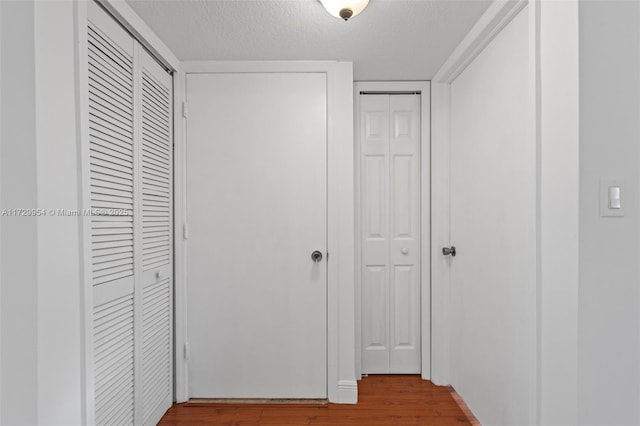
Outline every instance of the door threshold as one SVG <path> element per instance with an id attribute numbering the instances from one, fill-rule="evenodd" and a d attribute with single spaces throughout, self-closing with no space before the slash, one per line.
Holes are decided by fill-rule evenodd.
<path id="1" fill-rule="evenodd" d="M 264 398 L 191 398 L 186 404 L 243 404 L 266 405 L 293 405 L 302 407 L 307 406 L 311 406 L 315 407 L 328 405 L 328 399 L 290 399 L 278 398 L 274 399 Z"/>

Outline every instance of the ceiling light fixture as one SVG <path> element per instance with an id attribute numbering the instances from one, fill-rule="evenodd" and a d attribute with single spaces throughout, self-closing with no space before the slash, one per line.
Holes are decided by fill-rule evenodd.
<path id="1" fill-rule="evenodd" d="M 340 18 L 346 21 L 362 12 L 367 6 L 370 0 L 320 0 L 326 10 L 332 15 L 338 18 Z"/>

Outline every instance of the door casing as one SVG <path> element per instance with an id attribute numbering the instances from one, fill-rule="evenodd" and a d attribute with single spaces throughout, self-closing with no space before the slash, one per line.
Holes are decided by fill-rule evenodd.
<path id="1" fill-rule="evenodd" d="M 421 194 L 420 198 L 421 222 L 421 371 L 421 377 L 425 380 L 431 380 L 431 238 L 431 139 L 431 83 L 426 81 L 389 82 L 380 81 L 376 82 L 354 82 L 354 100 L 356 121 L 360 115 L 360 91 L 383 92 L 421 92 L 421 169 L 420 174 Z M 359 380 L 362 376 L 362 338 L 361 333 L 362 325 L 361 316 L 362 308 L 361 267 L 362 263 L 361 252 L 361 240 L 359 219 L 356 219 L 355 238 L 356 266 L 355 270 L 356 294 L 355 311 L 356 373 Z M 359 125 L 354 125 L 354 142 L 355 176 L 360 176 L 360 168 Z M 359 218 L 361 213 L 360 198 L 360 186 L 355 185 L 355 217 Z"/>

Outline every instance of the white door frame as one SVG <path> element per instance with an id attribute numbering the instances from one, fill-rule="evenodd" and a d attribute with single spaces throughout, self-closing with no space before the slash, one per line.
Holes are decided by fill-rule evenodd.
<path id="1" fill-rule="evenodd" d="M 450 85 L 457 77 L 511 20 L 529 4 L 529 61 L 531 143 L 536 145 L 537 216 L 536 297 L 531 301 L 535 314 L 535 330 L 530 330 L 536 349 L 531 383 L 535 386 L 531 403 L 533 416 L 531 424 L 574 424 L 578 421 L 577 412 L 578 297 L 579 125 L 578 0 L 559 2 L 540 0 L 521 0 L 507 1 L 495 0 L 432 79 L 432 270 L 432 381 L 439 385 L 449 385 L 449 343 L 450 311 L 449 307 L 450 257 L 442 256 L 441 249 L 450 245 L 450 141 L 449 125 Z"/>
<path id="2" fill-rule="evenodd" d="M 327 331 L 327 393 L 329 401 L 339 403 L 357 403 L 357 385 L 355 373 L 354 260 L 354 208 L 353 204 L 354 184 L 353 131 L 352 64 L 348 62 L 320 61 L 195 61 L 182 63 L 175 89 L 175 150 L 174 154 L 175 204 L 175 229 L 182 233 L 182 239 L 176 234 L 175 245 L 176 260 L 175 291 L 176 396 L 178 403 L 188 400 L 188 364 L 187 315 L 186 308 L 188 239 L 185 239 L 186 203 L 186 135 L 185 116 L 188 111 L 184 110 L 186 75 L 192 73 L 325 73 L 327 77 L 328 194 L 327 199 L 328 216 Z"/>
<path id="3" fill-rule="evenodd" d="M 360 91 L 401 92 L 408 91 L 421 93 L 421 196 L 421 285 L 421 377 L 425 380 L 431 379 L 431 274 L 430 270 L 431 232 L 430 214 L 431 210 L 431 173 L 430 169 L 431 161 L 431 122 L 431 84 L 427 81 L 404 81 L 400 82 L 384 81 L 377 82 L 354 82 L 354 119 L 359 122 L 360 112 Z M 362 338 L 361 334 L 362 326 L 361 315 L 362 303 L 361 270 L 362 264 L 360 218 L 361 209 L 360 202 L 360 185 L 355 184 L 355 193 L 356 225 L 355 232 L 356 264 L 355 272 L 356 310 L 355 322 L 356 330 L 356 374 L 359 380 L 362 376 Z M 360 176 L 360 125 L 355 125 L 354 130 L 355 176 Z"/>

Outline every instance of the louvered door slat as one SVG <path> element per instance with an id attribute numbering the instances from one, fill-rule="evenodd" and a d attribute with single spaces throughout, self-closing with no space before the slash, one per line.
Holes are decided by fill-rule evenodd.
<path id="1" fill-rule="evenodd" d="M 126 114 L 127 110 L 133 106 L 126 90 L 122 90 L 116 87 L 111 87 L 109 80 L 104 78 L 104 75 L 92 73 L 88 75 L 90 92 L 95 92 L 98 98 L 108 99 L 110 104 L 115 104 L 117 108 Z M 90 66 L 89 71 L 95 70 L 96 69 Z M 90 56 L 89 58 L 90 62 L 92 59 Z"/>
<path id="2" fill-rule="evenodd" d="M 166 151 L 166 147 L 164 147 L 164 139 L 165 141 L 168 135 L 164 134 L 151 126 L 147 123 L 144 123 L 142 127 L 143 131 L 143 135 L 147 141 L 151 144 L 155 144 L 158 150 L 162 151 Z"/>
<path id="3" fill-rule="evenodd" d="M 109 81 L 109 86 L 111 90 L 118 90 L 126 92 L 132 80 L 126 72 L 130 64 L 130 59 L 119 61 L 111 57 L 107 60 L 107 56 L 103 50 L 95 48 L 95 44 L 91 43 L 94 39 L 90 38 L 88 57 L 92 60 L 89 64 L 89 68 L 93 73 L 92 77 L 105 81 Z"/>
<path id="4" fill-rule="evenodd" d="M 167 169 L 169 166 L 169 162 L 160 160 L 157 156 L 154 156 L 143 153 L 143 160 L 146 164 L 151 166 L 151 165 L 157 169 L 161 170 L 162 169 Z"/>
<path id="5" fill-rule="evenodd" d="M 121 85 L 126 86 L 130 83 L 130 79 L 124 67 L 116 65 L 113 60 L 110 61 L 104 60 L 104 51 L 100 49 L 93 43 L 89 43 L 88 48 L 89 56 L 95 59 L 94 65 L 89 66 L 98 66 L 103 72 L 113 76 L 115 79 L 120 81 Z"/>
<path id="6" fill-rule="evenodd" d="M 124 160 L 128 159 L 132 155 L 131 151 L 124 147 L 114 142 L 108 140 L 108 138 L 103 138 L 96 135 L 93 139 L 94 139 L 94 144 L 92 150 L 100 153 L 104 153 L 109 152 L 118 158 Z"/>
<path id="7" fill-rule="evenodd" d="M 151 155 L 159 158 L 166 161 L 169 161 L 171 157 L 170 152 L 164 147 L 163 147 L 156 142 L 149 140 L 150 143 L 145 146 L 143 152 L 146 155 Z"/>
<path id="8" fill-rule="evenodd" d="M 159 134 L 168 134 L 170 128 L 167 123 L 162 121 L 161 117 L 168 115 L 168 110 L 157 106 L 156 102 L 158 102 L 157 99 L 154 99 L 145 106 L 149 113 L 146 117 L 146 124 L 153 128 L 157 129 Z M 148 95 L 149 99 L 153 99 L 153 95 L 149 92 L 147 90 L 143 90 L 143 95 Z"/>
<path id="9" fill-rule="evenodd" d="M 91 182 L 115 182 L 128 187 L 132 186 L 133 180 L 131 175 L 120 173 L 100 166 L 94 163 L 90 175 Z"/>
<path id="10" fill-rule="evenodd" d="M 98 152 L 91 150 L 91 161 L 92 165 L 98 166 L 94 170 L 97 172 L 109 170 L 109 172 L 119 172 L 118 174 L 128 177 L 131 176 L 130 171 L 132 167 L 131 163 L 127 164 L 127 162 L 123 161 L 118 158 L 114 156 L 107 156 Z M 132 199 L 132 194 L 128 197 Z"/>
<path id="11" fill-rule="evenodd" d="M 161 166 L 157 166 L 151 162 L 147 161 L 143 161 L 143 173 L 148 173 L 155 176 L 162 178 L 169 178 L 169 173 L 166 167 Z"/>
<path id="12" fill-rule="evenodd" d="M 101 112 L 103 116 L 107 116 L 111 119 L 115 120 L 117 123 L 119 125 L 132 130 L 130 126 L 132 124 L 126 116 L 124 111 L 119 108 L 119 106 L 98 97 L 90 100 L 89 105 L 96 110 Z"/>
<path id="13" fill-rule="evenodd" d="M 170 157 L 167 153 L 160 152 L 157 150 L 153 150 L 149 147 L 145 147 L 143 151 L 143 156 L 164 166 L 168 166 L 170 163 Z"/>
<path id="14" fill-rule="evenodd" d="M 94 76 L 89 76 L 89 93 L 94 99 L 99 100 L 106 104 L 112 106 L 116 110 L 126 115 L 126 112 L 133 106 L 128 103 L 127 98 L 122 98 L 111 92 L 100 80 L 96 80 Z"/>
<path id="15" fill-rule="evenodd" d="M 115 64 L 113 60 L 109 61 L 104 60 L 105 50 L 100 48 L 100 46 L 95 43 L 95 38 L 91 39 L 88 45 L 88 55 L 96 59 L 97 64 L 98 64 L 107 72 L 114 75 L 114 77 L 119 78 L 121 82 L 125 83 L 130 80 L 125 67 L 120 66 Z"/>
<path id="16" fill-rule="evenodd" d="M 105 13 L 101 10 L 95 9 L 95 5 L 91 5 L 90 10 L 90 20 L 94 25 L 88 26 L 89 43 L 99 48 L 105 55 L 109 57 L 117 64 L 121 65 L 126 75 L 129 75 L 126 66 L 122 66 L 123 63 L 128 63 L 131 55 L 127 52 L 123 50 L 123 46 L 116 40 L 111 38 L 117 35 L 108 30 L 114 30 L 118 24 L 112 21 L 112 25 L 106 25 L 104 18 L 111 19 L 105 15 L 101 18 L 100 14 Z M 129 38 L 125 33 L 119 37 L 125 38 Z M 107 36 L 104 31 L 111 33 Z"/>
<path id="17" fill-rule="evenodd" d="M 90 136 L 94 141 L 98 145 L 104 145 L 112 148 L 116 151 L 130 155 L 132 152 L 132 147 L 128 144 L 119 139 L 109 132 L 105 132 L 97 129 L 91 129 Z"/>
<path id="18" fill-rule="evenodd" d="M 90 109 L 91 113 L 89 119 L 92 126 L 91 128 L 107 132 L 115 137 L 115 138 L 124 142 L 132 140 L 132 133 L 130 129 L 118 125 L 118 123 L 111 122 L 109 117 L 105 117 L 100 111 Z"/>
<path id="19" fill-rule="evenodd" d="M 147 78 L 144 78 L 143 85 L 143 95 L 146 99 L 146 103 L 145 107 L 153 111 L 160 116 L 166 115 L 170 109 L 168 105 L 169 97 L 163 95 L 159 92 L 155 90 L 157 82 L 151 77 Z M 164 127 L 164 122 L 160 119 L 156 121 Z M 167 129 L 170 126 L 166 126 Z"/>
<path id="20" fill-rule="evenodd" d="M 106 62 L 103 57 L 96 55 L 90 54 L 89 70 L 92 80 L 103 87 L 108 88 L 110 94 L 119 96 L 121 100 L 126 101 L 128 93 L 131 89 L 132 85 L 132 80 L 123 79 L 120 74 L 112 72 L 105 64 Z"/>
<path id="21" fill-rule="evenodd" d="M 114 190 L 122 191 L 126 192 L 128 188 L 129 182 L 122 183 L 114 179 L 108 180 L 100 179 L 96 177 L 91 184 L 91 188 L 111 188 Z"/>
<path id="22" fill-rule="evenodd" d="M 148 142 L 147 146 L 154 149 L 158 152 L 167 153 L 165 154 L 169 155 L 169 151 L 166 146 L 163 145 L 162 137 L 157 137 L 153 134 L 147 132 L 143 126 L 143 134 Z"/>

